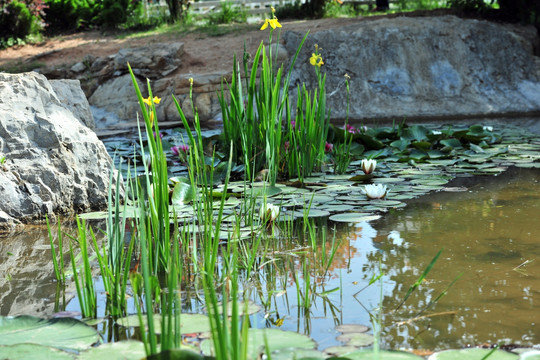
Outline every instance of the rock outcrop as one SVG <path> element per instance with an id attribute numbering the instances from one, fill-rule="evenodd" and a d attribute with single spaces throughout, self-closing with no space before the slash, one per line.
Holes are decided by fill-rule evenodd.
<path id="1" fill-rule="evenodd" d="M 350 119 L 406 119 L 442 117 L 478 117 L 540 111 L 540 59 L 533 54 L 534 42 L 539 42 L 535 27 L 502 24 L 447 15 L 427 17 L 400 17 L 358 20 L 355 24 L 310 34 L 297 61 L 292 77 L 293 85 L 305 82 L 311 88 L 315 82 L 315 72 L 309 62 L 315 43 L 319 45 L 324 62 L 322 69 L 327 75 L 328 104 L 334 119 L 344 118 L 346 114 L 345 74 L 350 75 Z M 48 78 L 62 78 L 79 79 L 91 105 L 113 112 L 122 120 L 135 120 L 139 108 L 126 65 L 129 61 L 146 96 L 146 78 L 150 79 L 154 95 L 161 97 L 164 102 L 157 108 L 159 121 L 179 121 L 179 115 L 170 95 L 174 94 L 188 117 L 192 116 L 189 101 L 189 76 L 194 78 L 193 98 L 203 124 L 222 116 L 217 94 L 223 84 L 230 80 L 231 69 L 211 74 L 178 74 L 184 47 L 180 43 L 163 43 L 145 47 L 121 50 L 117 54 L 103 58 L 86 57 L 84 61 L 65 69 L 42 69 Z M 278 61 L 285 61 L 294 55 L 303 35 L 284 30 Z M 292 85 L 291 94 L 295 97 L 296 89 Z"/>
<path id="2" fill-rule="evenodd" d="M 43 76 L 35 73 L 13 74 L 0 73 L 0 156 L 3 160 L 0 166 L 0 228 L 21 222 L 26 223 L 43 218 L 45 214 L 62 213 L 105 208 L 107 201 L 107 194 L 112 161 L 103 144 L 92 130 L 86 126 L 90 121 L 87 117 L 90 112 L 88 103 L 76 97 L 80 102 L 68 102 L 71 95 L 81 91 L 76 80 L 53 85 Z M 75 117 L 71 109 L 78 109 L 79 118 Z M 55 90 L 60 85 L 62 89 L 60 97 Z"/>
<path id="3" fill-rule="evenodd" d="M 346 103 L 345 74 L 350 75 L 350 119 L 393 118 L 397 120 L 425 117 L 472 116 L 540 111 L 540 58 L 534 56 L 532 39 L 537 39 L 536 29 L 448 16 L 437 17 L 402 17 L 364 21 L 346 27 L 318 32 L 307 38 L 292 76 L 293 82 L 297 84 L 304 82 L 310 87 L 316 84 L 315 70 L 308 60 L 313 52 L 315 44 L 319 46 L 324 63 L 321 69 L 326 75 L 326 87 L 333 118 L 346 118 Z M 293 53 L 299 44 L 303 34 L 286 32 L 283 37 L 289 53 Z"/>

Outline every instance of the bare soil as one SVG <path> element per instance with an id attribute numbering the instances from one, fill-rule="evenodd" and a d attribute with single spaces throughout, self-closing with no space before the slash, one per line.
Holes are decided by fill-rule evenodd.
<path id="1" fill-rule="evenodd" d="M 218 36 L 213 36 L 203 31 L 194 31 L 175 34 L 158 34 L 141 37 L 130 36 L 122 38 L 114 34 L 104 34 L 97 31 L 91 31 L 49 38 L 39 44 L 19 46 L 0 50 L 0 69 L 38 62 L 42 66 L 52 66 L 69 65 L 82 61 L 85 56 L 90 54 L 96 57 L 103 57 L 117 53 L 121 48 L 137 47 L 147 45 L 151 43 L 184 42 L 184 50 L 183 63 L 180 70 L 185 73 L 208 73 L 231 68 L 234 54 L 242 55 L 245 44 L 249 52 L 255 50 L 262 40 L 268 39 L 269 31 L 259 31 L 260 25 L 237 25 L 224 35 Z M 330 19 L 291 21 L 282 22 L 283 30 L 296 31 L 303 33 L 310 31 L 311 33 L 331 28 L 335 28 L 361 21 L 367 18 L 336 18 Z"/>

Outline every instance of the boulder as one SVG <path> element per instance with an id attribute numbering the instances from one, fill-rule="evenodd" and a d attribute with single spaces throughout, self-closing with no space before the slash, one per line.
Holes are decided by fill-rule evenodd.
<path id="1" fill-rule="evenodd" d="M 449 15 L 436 17 L 408 17 L 386 18 L 359 22 L 350 26 L 318 32 L 308 36 L 292 74 L 292 95 L 296 92 L 294 85 L 305 82 L 309 88 L 316 84 L 315 68 L 308 61 L 317 43 L 325 64 L 320 68 L 326 75 L 326 86 L 332 118 L 346 118 L 346 99 L 345 74 L 350 75 L 350 119 L 393 118 L 399 120 L 406 118 L 460 116 L 482 116 L 500 114 L 533 112 L 540 110 L 540 59 L 534 55 L 531 39 L 537 39 L 536 28 L 504 25 L 486 21 L 463 19 Z M 283 37 L 288 53 L 294 53 L 304 35 L 286 31 Z"/>
<path id="2" fill-rule="evenodd" d="M 0 197 L 2 201 L 0 205 L 0 227 L 7 227 L 16 223 L 27 223 L 43 219 L 45 214 L 58 213 L 70 213 L 88 210 L 98 210 L 106 207 L 110 173 L 112 162 L 103 144 L 92 130 L 84 125 L 84 119 L 76 118 L 70 109 L 79 106 L 78 115 L 91 111 L 82 104 L 67 104 L 65 100 L 55 92 L 55 88 L 45 77 L 36 73 L 12 74 L 0 73 L 0 158 L 4 158 L 0 170 Z"/>
<path id="3" fill-rule="evenodd" d="M 76 119 L 80 120 L 82 124 L 95 131 L 95 124 L 93 115 L 90 109 L 88 101 L 84 93 L 81 88 L 79 80 L 71 80 L 63 79 L 61 80 L 50 80 L 51 85 L 60 102 L 68 109 L 72 112 Z"/>

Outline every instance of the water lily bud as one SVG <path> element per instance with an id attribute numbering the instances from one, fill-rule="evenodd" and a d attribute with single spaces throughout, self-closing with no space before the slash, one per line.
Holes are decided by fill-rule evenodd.
<path id="1" fill-rule="evenodd" d="M 375 169 L 377 164 L 376 160 L 371 160 L 363 159 L 361 163 L 361 168 L 363 172 L 367 175 L 367 174 L 371 174 Z"/>
<path id="2" fill-rule="evenodd" d="M 270 203 L 266 203 L 263 207 L 262 205 L 259 212 L 260 219 L 264 222 L 268 221 L 272 222 L 279 216 L 280 210 L 279 206 L 274 205 Z"/>

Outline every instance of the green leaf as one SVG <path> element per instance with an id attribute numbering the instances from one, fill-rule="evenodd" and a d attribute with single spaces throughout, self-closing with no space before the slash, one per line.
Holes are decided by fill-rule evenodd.
<path id="1" fill-rule="evenodd" d="M 0 345 L 10 345 L 22 343 L 30 343 L 61 348 L 77 350 L 84 350 L 100 340 L 100 336 L 93 328 L 78 320 L 70 318 L 65 318 L 43 319 L 31 316 L 18 316 L 16 317 L 0 317 Z"/>
<path id="2" fill-rule="evenodd" d="M 398 139 L 400 140 L 396 140 L 390 143 L 390 146 L 396 148 L 400 151 L 402 152 L 406 149 L 407 149 L 410 144 L 411 144 L 410 140 L 404 139 Z"/>
<path id="3" fill-rule="evenodd" d="M 478 360 L 482 359 L 491 352 L 491 353 L 487 359 L 492 360 L 507 360 L 518 359 L 518 355 L 506 351 L 498 350 L 492 351 L 492 349 L 468 348 L 470 349 L 452 350 L 447 350 L 435 353 L 429 356 L 427 360 Z"/>
<path id="4" fill-rule="evenodd" d="M 99 360 L 103 359 L 112 360 L 120 360 L 141 359 L 146 356 L 144 344 L 139 341 L 129 340 L 127 341 L 120 341 L 113 343 L 107 343 L 97 347 L 93 347 L 79 355 L 77 359 L 80 360 Z"/>
<path id="5" fill-rule="evenodd" d="M 358 134 L 354 136 L 358 138 L 359 138 L 365 147 L 367 149 L 374 150 L 378 150 L 384 148 L 384 143 L 377 139 L 368 135 L 362 134 Z"/>
<path id="6" fill-rule="evenodd" d="M 193 314 L 188 313 L 180 315 L 180 330 L 182 334 L 208 332 L 211 330 L 208 316 L 201 314 Z M 138 315 L 129 315 L 129 316 L 118 319 L 117 323 L 122 326 L 127 327 L 140 327 L 140 324 Z M 158 314 L 154 314 L 153 318 L 154 322 L 154 328 L 157 334 L 161 332 L 161 316 Z M 146 315 L 143 319 L 144 324 L 146 327 Z"/>
<path id="7" fill-rule="evenodd" d="M 170 349 L 150 356 L 146 359 L 151 360 L 195 360 L 214 359 L 212 358 L 206 357 L 194 351 L 186 349 Z"/>
<path id="8" fill-rule="evenodd" d="M 423 141 L 428 139 L 427 134 L 432 132 L 425 127 L 420 125 L 414 125 L 404 129 L 401 135 L 401 139 L 413 140 L 418 142 Z"/>
<path id="9" fill-rule="evenodd" d="M 192 201 L 195 197 L 195 191 L 193 187 L 189 184 L 183 182 L 179 182 L 175 184 L 172 195 L 171 200 L 172 205 L 183 205 Z"/>
<path id="10" fill-rule="evenodd" d="M 461 148 L 463 147 L 461 143 L 458 139 L 452 138 L 454 139 L 445 139 L 440 141 L 439 143 L 443 145 L 444 147 L 452 149 L 457 148 Z"/>
<path id="11" fill-rule="evenodd" d="M 29 359 L 36 360 L 75 360 L 74 354 L 72 354 L 55 348 L 34 344 L 24 344 L 6 345 L 0 345 L 0 359 L 19 360 L 25 360 Z"/>
<path id="12" fill-rule="evenodd" d="M 260 354 L 262 353 L 266 343 L 270 352 L 271 352 L 281 349 L 293 348 L 302 349 L 315 349 L 316 345 L 315 341 L 305 335 L 294 332 L 284 331 L 277 329 L 249 329 L 247 344 L 248 344 L 247 357 L 249 359 L 258 359 Z M 210 355 L 213 351 L 213 344 L 211 339 L 206 339 L 201 344 L 201 349 L 204 355 Z"/>
<path id="13" fill-rule="evenodd" d="M 342 359 L 357 360 L 371 360 L 375 358 L 387 360 L 420 360 L 424 358 L 407 352 L 401 351 L 392 351 L 380 350 L 376 355 L 373 350 L 359 350 L 351 352 L 342 355 Z"/>

